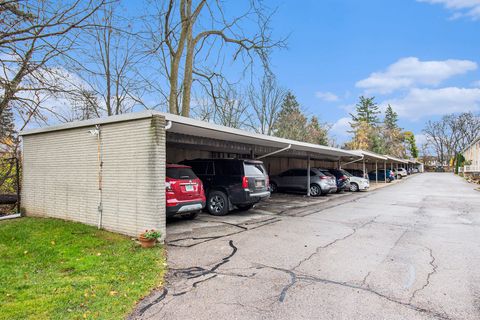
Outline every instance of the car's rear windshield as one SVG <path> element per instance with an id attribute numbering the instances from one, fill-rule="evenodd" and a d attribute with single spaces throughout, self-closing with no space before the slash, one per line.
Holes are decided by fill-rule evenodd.
<path id="1" fill-rule="evenodd" d="M 325 175 L 331 177 L 335 177 L 334 175 L 326 170 L 318 170 L 321 172 Z"/>
<path id="2" fill-rule="evenodd" d="M 193 171 L 189 168 L 183 168 L 179 167 L 177 168 L 168 168 L 166 169 L 166 173 L 167 177 L 174 179 L 196 179 L 197 177 Z"/>
<path id="3" fill-rule="evenodd" d="M 266 171 L 262 164 L 249 163 L 245 162 L 244 165 L 245 176 L 262 176 L 266 175 Z"/>

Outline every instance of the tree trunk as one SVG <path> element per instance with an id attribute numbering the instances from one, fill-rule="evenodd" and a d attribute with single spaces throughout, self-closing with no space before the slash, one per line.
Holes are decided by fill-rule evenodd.
<path id="1" fill-rule="evenodd" d="M 186 55 L 184 76 L 183 83 L 184 81 L 182 104 L 182 108 L 181 112 L 182 116 L 189 117 L 190 113 L 191 92 L 193 77 L 193 71 L 194 49 L 194 43 L 192 35 L 192 26 L 189 22 L 187 29 L 187 50 Z"/>

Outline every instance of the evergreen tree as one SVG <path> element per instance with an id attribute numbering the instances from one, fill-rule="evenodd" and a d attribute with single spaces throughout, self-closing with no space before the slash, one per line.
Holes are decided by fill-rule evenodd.
<path id="1" fill-rule="evenodd" d="M 328 131 L 326 127 L 321 125 L 319 122 L 318 118 L 316 116 L 312 116 L 309 123 L 308 122 L 306 135 L 307 134 L 306 138 L 306 142 L 322 145 L 327 145 L 328 143 Z"/>
<path id="2" fill-rule="evenodd" d="M 404 134 L 405 137 L 405 141 L 407 145 L 407 148 L 412 158 L 416 159 L 417 157 L 418 159 L 418 152 L 419 154 L 418 148 L 417 148 L 414 134 L 410 131 L 406 131 Z"/>
<path id="3" fill-rule="evenodd" d="M 398 125 L 398 115 L 389 104 L 386 109 L 385 114 L 382 131 L 383 140 L 384 144 L 384 152 L 397 157 L 401 158 L 405 158 L 404 136 L 401 129 Z"/>
<path id="4" fill-rule="evenodd" d="M 359 101 L 356 105 L 356 114 L 349 113 L 353 121 L 350 124 L 352 128 L 350 132 L 354 134 L 353 140 L 347 144 L 347 147 L 351 149 L 361 149 L 379 152 L 382 152 L 384 148 L 383 142 L 379 135 L 380 135 L 379 125 L 380 121 L 378 115 L 381 113 L 378 106 L 375 102 L 374 97 L 367 97 L 361 96 Z"/>
<path id="5" fill-rule="evenodd" d="M 393 109 L 390 104 L 389 104 L 386 109 L 385 113 L 384 124 L 386 129 L 389 130 L 399 129 L 397 122 L 398 122 L 398 115 Z"/>
<path id="6" fill-rule="evenodd" d="M 367 97 L 361 96 L 359 101 L 356 105 L 356 114 L 350 114 L 350 115 L 355 123 L 361 122 L 365 122 L 371 126 L 375 126 L 379 124 L 379 120 L 378 115 L 381 113 L 378 106 L 375 101 L 375 97 Z"/>
<path id="7" fill-rule="evenodd" d="M 306 133 L 307 119 L 300 109 L 300 106 L 295 97 L 291 92 L 288 92 L 284 99 L 280 113 L 277 122 L 276 122 L 274 134 L 279 137 L 291 139 L 299 141 L 305 141 L 306 137 Z"/>

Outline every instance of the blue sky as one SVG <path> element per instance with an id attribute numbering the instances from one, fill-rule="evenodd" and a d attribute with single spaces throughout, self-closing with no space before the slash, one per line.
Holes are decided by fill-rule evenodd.
<path id="1" fill-rule="evenodd" d="M 403 128 L 414 131 L 422 142 L 421 130 L 427 120 L 439 118 L 442 114 L 461 111 L 477 111 L 480 104 L 480 77 L 478 70 L 480 51 L 479 33 L 480 27 L 480 0 L 366 0 L 278 1 L 270 0 L 268 5 L 279 8 L 272 24 L 275 36 L 288 36 L 288 49 L 274 52 L 272 59 L 273 67 L 281 85 L 291 90 L 309 115 L 317 115 L 324 121 L 334 124 L 331 132 L 340 143 L 347 140 L 348 114 L 361 94 L 373 95 L 382 107 L 389 102 L 400 115 L 400 123 Z"/>

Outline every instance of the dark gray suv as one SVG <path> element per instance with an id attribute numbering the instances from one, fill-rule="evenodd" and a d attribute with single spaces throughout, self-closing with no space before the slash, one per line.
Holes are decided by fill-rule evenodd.
<path id="1" fill-rule="evenodd" d="M 307 169 L 291 169 L 270 178 L 270 188 L 271 192 L 282 191 L 307 191 Z M 325 195 L 329 193 L 333 193 L 337 191 L 337 189 L 335 177 L 323 173 L 319 170 L 313 167 L 310 171 L 310 195 L 314 196 Z"/>

